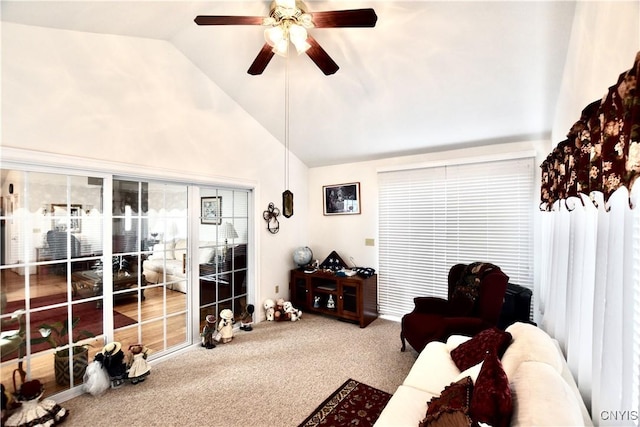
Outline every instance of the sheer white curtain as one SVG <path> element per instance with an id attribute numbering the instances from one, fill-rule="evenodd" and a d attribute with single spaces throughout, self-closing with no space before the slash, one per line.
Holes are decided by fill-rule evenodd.
<path id="1" fill-rule="evenodd" d="M 605 210 L 601 194 L 596 196 L 598 208 L 585 196 L 574 198 L 556 203 L 554 212 L 540 212 L 542 261 L 540 267 L 540 281 L 537 289 L 540 326 L 558 340 L 567 358 L 569 366 L 596 425 L 624 425 L 637 424 L 638 410 L 638 364 L 640 349 L 640 296 L 640 208 L 630 209 L 628 189 L 621 187 L 609 199 L 609 211 Z M 640 186 L 636 186 L 631 197 L 634 207 L 640 203 Z"/>

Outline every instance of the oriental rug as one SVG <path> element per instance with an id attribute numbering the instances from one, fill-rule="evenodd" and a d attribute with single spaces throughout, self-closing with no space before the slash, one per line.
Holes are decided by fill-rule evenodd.
<path id="1" fill-rule="evenodd" d="M 350 378 L 333 393 L 308 417 L 298 427 L 329 426 L 355 426 L 364 427 L 373 425 L 391 397 L 391 394 L 385 392 Z"/>

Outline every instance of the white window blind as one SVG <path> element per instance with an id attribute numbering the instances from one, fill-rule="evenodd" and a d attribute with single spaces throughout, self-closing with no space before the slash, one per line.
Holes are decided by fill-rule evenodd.
<path id="1" fill-rule="evenodd" d="M 447 276 L 450 268 L 457 263 L 481 261 L 495 263 L 511 278 L 509 282 L 533 288 L 533 213 L 537 206 L 534 199 L 534 158 L 519 159 L 385 172 L 379 172 L 379 309 L 381 314 L 399 318 L 413 309 L 413 297 L 420 296 L 447 297 Z"/>

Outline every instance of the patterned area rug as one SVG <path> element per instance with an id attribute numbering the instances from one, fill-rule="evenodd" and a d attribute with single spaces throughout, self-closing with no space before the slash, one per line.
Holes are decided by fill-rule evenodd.
<path id="1" fill-rule="evenodd" d="M 327 426 L 354 426 L 365 427 L 373 425 L 391 397 L 390 394 L 354 380 L 350 378 L 330 396 L 308 417 L 298 427 Z"/>

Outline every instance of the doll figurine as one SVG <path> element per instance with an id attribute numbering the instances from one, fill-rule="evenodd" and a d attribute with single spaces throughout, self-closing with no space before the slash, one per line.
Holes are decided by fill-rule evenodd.
<path id="1" fill-rule="evenodd" d="M 110 378 L 108 373 L 103 364 L 104 356 L 102 353 L 97 353 L 94 358 L 94 361 L 87 366 L 83 379 L 83 387 L 84 391 L 94 396 L 99 396 L 109 389 L 110 385 Z"/>
<path id="2" fill-rule="evenodd" d="M 16 401 L 22 405 L 2 424 L 7 427 L 38 426 L 52 426 L 61 423 L 68 415 L 68 411 L 53 400 L 49 399 L 40 400 L 44 392 L 44 387 L 39 380 L 33 380 L 23 383 L 15 397 Z"/>
<path id="3" fill-rule="evenodd" d="M 14 399 L 14 395 L 4 388 L 4 384 L 0 384 L 1 388 L 1 394 L 0 396 L 2 405 L 1 407 L 2 409 L 0 421 L 3 426 L 7 417 L 13 406 Z"/>
<path id="4" fill-rule="evenodd" d="M 334 310 L 335 308 L 335 302 L 333 299 L 332 295 L 329 295 L 329 298 L 326 305 L 327 309 Z"/>
<path id="5" fill-rule="evenodd" d="M 250 304 L 248 304 L 245 308 L 241 317 L 241 324 L 240 329 L 246 331 L 252 331 L 253 317 L 254 309 L 254 305 Z"/>
<path id="6" fill-rule="evenodd" d="M 203 328 L 201 335 L 202 346 L 208 349 L 211 349 L 216 347 L 214 336 L 215 336 L 217 331 L 216 326 L 216 319 L 214 315 L 209 314 L 205 318 L 205 325 Z"/>
<path id="7" fill-rule="evenodd" d="M 136 344 L 129 346 L 130 355 L 129 358 L 127 377 L 131 382 L 133 384 L 144 381 L 146 377 L 150 374 L 150 367 L 146 360 L 148 355 L 149 350 L 141 344 Z"/>
<path id="8" fill-rule="evenodd" d="M 126 374 L 126 366 L 124 353 L 119 342 L 111 342 L 104 346 L 101 355 L 103 365 L 107 371 L 111 380 L 111 388 L 118 388 L 123 385 Z M 95 358 L 99 358 L 97 354 Z"/>
<path id="9" fill-rule="evenodd" d="M 233 312 L 229 309 L 223 309 L 220 313 L 220 317 L 221 319 L 218 325 L 218 331 L 220 335 L 220 340 L 222 343 L 226 343 L 230 342 L 233 338 L 233 329 L 234 317 Z"/>

